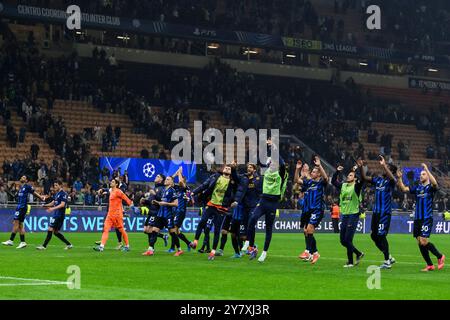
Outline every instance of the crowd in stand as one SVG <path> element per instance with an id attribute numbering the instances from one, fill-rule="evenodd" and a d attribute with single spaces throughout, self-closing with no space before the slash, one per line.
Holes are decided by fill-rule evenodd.
<path id="1" fill-rule="evenodd" d="M 24 1 L 8 0 L 9 3 L 25 3 L 31 5 L 66 9 L 68 5 L 77 4 L 86 12 L 188 25 L 209 28 L 244 31 L 277 35 L 304 37 L 306 33 L 315 39 L 348 43 L 360 43 L 364 40 L 370 45 L 374 45 L 402 49 L 420 49 L 425 53 L 433 53 L 438 42 L 448 41 L 449 37 L 447 32 L 450 15 L 450 6 L 447 0 L 424 1 L 420 0 L 402 0 L 398 1 L 382 0 L 338 0 L 330 1 L 326 10 L 322 13 L 323 1 L 319 7 L 315 1 L 303 0 L 231 0 L 227 1 L 213 0 L 124 0 L 71 1 L 67 0 L 49 2 L 44 0 Z M 381 6 L 383 29 L 373 32 L 365 32 L 367 19 L 366 8 L 370 5 L 377 5 Z M 361 19 L 361 33 L 367 39 L 357 39 L 355 35 L 357 30 L 347 30 L 345 15 L 350 13 L 357 19 Z"/>
<path id="2" fill-rule="evenodd" d="M 257 76 L 238 72 L 217 59 L 200 72 L 187 71 L 168 67 L 163 67 L 163 72 L 152 74 L 152 81 L 146 83 L 149 93 L 138 93 L 130 89 L 135 87 L 132 81 L 120 81 L 121 69 L 114 60 L 99 52 L 98 57 L 94 52 L 95 66 L 94 71 L 99 76 L 95 82 L 85 76 L 86 69 L 76 55 L 58 59 L 46 59 L 37 52 L 31 44 L 28 48 L 19 48 L 18 44 L 11 40 L 4 43 L 0 62 L 2 91 L 0 99 L 0 113 L 6 126 L 10 126 L 11 110 L 21 116 L 29 131 L 38 133 L 58 155 L 51 164 L 37 161 L 39 150 L 33 145 L 28 158 L 5 162 L 3 166 L 4 178 L 15 181 L 24 173 L 48 190 L 56 177 L 63 177 L 73 189 L 71 199 L 78 203 L 96 203 L 94 192 L 101 184 L 98 159 L 91 156 L 90 141 L 101 136 L 103 151 L 113 150 L 120 137 L 120 128 L 107 127 L 102 137 L 96 128 L 72 135 L 68 134 L 63 117 L 56 117 L 51 112 L 54 99 L 91 99 L 95 106 L 105 112 L 118 112 L 133 115 L 136 132 L 143 132 L 158 139 L 166 148 L 170 147 L 170 134 L 174 128 L 186 127 L 190 125 L 188 110 L 192 107 L 217 110 L 222 113 L 227 125 L 244 129 L 265 127 L 280 128 L 283 133 L 295 134 L 333 165 L 340 164 L 350 168 L 355 158 L 365 155 L 364 149 L 359 140 L 359 128 L 369 128 L 370 139 L 377 141 L 378 133 L 370 129 L 371 123 L 376 121 L 415 124 L 419 129 L 432 131 L 436 138 L 436 146 L 427 147 L 429 155 L 438 156 L 447 161 L 443 168 L 448 171 L 448 156 L 450 152 L 450 137 L 445 137 L 444 130 L 449 121 L 443 105 L 441 112 L 430 115 L 416 114 L 371 98 L 370 92 L 361 92 L 350 79 L 343 84 L 335 81 L 327 84 L 312 84 L 308 81 Z M 382 153 L 389 155 L 392 149 L 392 136 L 383 133 L 379 140 Z M 397 146 L 405 158 L 409 157 L 407 141 Z M 295 161 L 299 154 L 295 150 L 287 152 L 289 161 Z M 45 98 L 47 102 L 44 108 L 37 98 Z M 153 157 L 161 150 L 153 149 Z M 208 121 L 206 113 L 200 119 Z M 156 109 L 153 105 L 159 105 L 165 108 Z M 142 194 L 145 190 L 133 190 Z M 342 121 L 353 119 L 353 123 Z M 370 159 L 376 155 L 366 155 Z"/>

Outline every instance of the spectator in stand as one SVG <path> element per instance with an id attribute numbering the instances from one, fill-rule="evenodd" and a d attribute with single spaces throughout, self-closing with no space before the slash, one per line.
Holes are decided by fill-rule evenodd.
<path id="1" fill-rule="evenodd" d="M 78 193 L 80 193 L 82 188 L 83 188 L 83 183 L 81 181 L 80 177 L 77 177 L 76 181 L 73 184 L 73 189 Z"/>
<path id="2" fill-rule="evenodd" d="M 30 145 L 30 149 L 31 155 L 33 160 L 37 160 L 39 153 L 40 148 L 39 145 L 38 146 L 34 140 L 31 146 Z"/>
<path id="3" fill-rule="evenodd" d="M 433 146 L 432 145 L 428 145 L 426 149 L 426 157 L 429 159 L 434 159 L 435 157 L 435 151 Z"/>
<path id="4" fill-rule="evenodd" d="M 123 180 L 124 183 L 128 186 L 130 183 L 129 179 L 128 172 L 129 171 L 125 170 L 123 176 L 122 180 Z"/>
<path id="5" fill-rule="evenodd" d="M 8 200 L 8 195 L 6 191 L 5 192 L 5 188 L 4 186 L 0 186 L 0 204 L 7 204 Z"/>
<path id="6" fill-rule="evenodd" d="M 339 226 L 340 210 L 339 206 L 336 201 L 334 201 L 330 210 L 331 212 L 331 216 L 334 233 L 339 233 Z"/>

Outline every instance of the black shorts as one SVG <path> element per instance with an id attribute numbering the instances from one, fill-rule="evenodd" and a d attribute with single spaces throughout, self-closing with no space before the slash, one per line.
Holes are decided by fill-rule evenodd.
<path id="1" fill-rule="evenodd" d="M 156 212 L 152 212 L 150 211 L 148 216 L 146 218 L 144 224 L 144 226 L 152 226 L 152 223 L 154 223 L 156 215 Z"/>
<path id="2" fill-rule="evenodd" d="M 173 220 L 174 220 L 173 224 L 175 224 L 173 225 L 179 228 L 182 228 L 183 224 L 186 214 L 185 210 L 184 212 L 176 212 L 176 213 Z"/>
<path id="3" fill-rule="evenodd" d="M 311 216 L 311 212 L 302 212 L 300 222 L 301 222 L 300 227 L 301 228 L 302 228 L 306 227 L 310 220 Z"/>
<path id="4" fill-rule="evenodd" d="M 324 216 L 324 212 L 323 211 L 315 210 L 310 213 L 309 214 L 310 219 L 309 220 L 307 223 L 312 225 L 316 228 L 318 227 Z"/>
<path id="5" fill-rule="evenodd" d="M 421 220 L 414 220 L 414 226 L 413 237 L 415 238 L 419 237 L 428 238 L 430 237 L 433 225 L 433 218 L 427 218 L 429 219 Z"/>
<path id="6" fill-rule="evenodd" d="M 231 226 L 232 216 L 230 215 L 225 215 L 223 218 L 221 226 L 221 230 L 231 231 Z"/>
<path id="7" fill-rule="evenodd" d="M 155 216 L 153 223 L 150 225 L 159 229 L 165 229 L 163 228 L 167 227 L 168 222 L 166 218 L 162 217 Z"/>
<path id="8" fill-rule="evenodd" d="M 65 216 L 54 216 L 50 218 L 50 220 L 49 227 L 53 228 L 55 230 L 61 230 L 64 224 Z"/>
<path id="9" fill-rule="evenodd" d="M 174 219 L 171 217 L 172 218 L 158 217 L 159 216 L 155 217 L 155 221 L 153 226 L 161 230 L 165 228 L 170 229 L 174 228 Z"/>
<path id="10" fill-rule="evenodd" d="M 25 219 L 27 210 L 27 207 L 22 207 L 24 208 L 19 208 L 15 211 L 14 218 L 15 221 L 20 221 L 18 222 L 23 223 Z"/>
<path id="11" fill-rule="evenodd" d="M 372 234 L 375 234 L 381 236 L 385 236 L 388 234 L 390 226 L 391 218 L 391 214 L 387 214 L 373 213 L 372 216 L 371 226 L 371 230 Z"/>

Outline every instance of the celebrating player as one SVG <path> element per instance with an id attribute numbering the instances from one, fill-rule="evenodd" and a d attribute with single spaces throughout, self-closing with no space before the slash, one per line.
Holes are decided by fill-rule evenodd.
<path id="1" fill-rule="evenodd" d="M 379 267 L 383 269 L 391 269 L 393 263 L 395 263 L 395 259 L 389 254 L 389 244 L 387 240 L 391 219 L 392 207 L 392 195 L 396 182 L 394 174 L 396 173 L 397 169 L 395 166 L 386 164 L 385 158 L 380 155 L 380 161 L 379 162 L 383 170 L 382 176 L 367 177 L 363 168 L 361 171 L 361 176 L 363 180 L 371 184 L 375 187 L 375 202 L 373 206 L 373 212 L 371 226 L 371 237 L 377 247 L 384 254 L 384 263 Z M 362 167 L 364 160 L 358 159 L 357 164 Z"/>
<path id="2" fill-rule="evenodd" d="M 141 205 L 145 206 L 149 208 L 149 213 L 145 221 L 144 226 L 144 232 L 148 237 L 149 248 L 141 255 L 148 255 L 150 252 L 150 246 L 152 229 L 154 225 L 155 221 L 159 208 L 159 207 L 153 200 L 160 201 L 164 193 L 164 184 L 166 177 L 162 174 L 158 174 L 155 179 L 155 184 L 154 189 L 150 189 L 148 199 L 141 199 Z M 165 246 L 169 245 L 168 244 L 168 236 L 159 232 L 156 236 L 163 239 Z"/>
<path id="3" fill-rule="evenodd" d="M 307 229 L 308 223 L 310 219 L 309 200 L 309 194 L 308 189 L 304 183 L 301 187 L 300 192 L 303 193 L 303 197 L 299 197 L 298 204 L 301 214 L 300 226 L 303 230 L 305 241 L 305 251 L 299 255 L 299 258 L 305 261 L 311 261 L 313 257 L 310 253 L 311 251 L 309 238 L 307 235 Z M 294 183 L 300 186 L 299 178 L 302 178 L 304 180 L 311 179 L 308 163 L 302 164 L 301 160 L 297 160 L 296 170 L 294 176 Z M 300 176 L 298 175 L 300 170 Z"/>
<path id="4" fill-rule="evenodd" d="M 232 171 L 236 169 L 230 165 L 224 165 L 221 171 L 213 174 L 200 186 L 193 190 L 193 195 L 201 195 L 207 199 L 207 203 L 206 212 L 204 212 L 196 231 L 195 237 L 191 247 L 195 249 L 203 229 L 205 229 L 205 233 L 209 232 L 209 223 L 214 223 L 214 237 L 212 250 L 208 256 L 208 260 L 214 260 L 218 243 L 219 242 L 221 226 L 223 217 L 228 214 L 231 203 L 235 201 L 236 198 L 240 198 L 240 195 L 236 192 L 237 184 L 231 177 Z"/>
<path id="5" fill-rule="evenodd" d="M 175 187 L 175 194 L 178 201 L 177 206 L 174 210 L 174 214 L 173 223 L 177 237 L 181 240 L 188 246 L 188 250 L 190 250 L 190 245 L 191 243 L 181 231 L 182 226 L 185 219 L 188 202 L 190 201 L 190 193 L 186 184 L 186 179 L 182 173 L 182 167 L 180 166 L 176 173 L 171 178 L 178 177 L 178 183 Z"/>
<path id="6" fill-rule="evenodd" d="M 47 247 L 51 239 L 53 234 L 63 242 L 66 244 L 65 250 L 72 249 L 72 245 L 63 235 L 60 231 L 63 227 L 65 218 L 65 210 L 67 206 L 67 201 L 68 195 L 63 189 L 63 183 L 60 179 L 54 183 L 54 190 L 56 193 L 54 197 L 54 200 L 43 206 L 48 207 L 47 212 L 54 212 L 50 222 L 46 238 L 43 245 L 37 247 L 36 250 L 45 250 Z"/>
<path id="7" fill-rule="evenodd" d="M 318 251 L 314 234 L 315 229 L 318 227 L 324 215 L 324 192 L 328 182 L 328 176 L 323 168 L 319 157 L 315 155 L 314 160 L 315 169 L 314 167 L 310 174 L 311 178 L 303 180 L 300 176 L 297 180 L 303 187 L 306 191 L 308 199 L 306 201 L 308 205 L 306 215 L 310 221 L 307 222 L 306 231 L 307 246 L 310 250 L 310 253 L 308 249 L 299 257 L 307 260 L 311 260 L 312 265 L 316 263 L 320 256 Z M 296 171 L 298 175 L 298 170 L 296 167 Z M 312 258 L 310 257 L 312 253 Z"/>
<path id="8" fill-rule="evenodd" d="M 2 242 L 3 245 L 8 246 L 13 246 L 17 231 L 20 235 L 20 243 L 17 249 L 21 249 L 26 247 L 27 243 L 25 241 L 25 233 L 24 222 L 28 209 L 28 202 L 29 194 L 33 194 L 41 200 L 44 201 L 45 197 L 38 194 L 30 184 L 28 184 L 28 180 L 26 176 L 21 176 L 20 181 L 21 185 L 18 194 L 18 202 L 14 216 L 13 224 L 13 228 L 9 240 Z"/>
<path id="9" fill-rule="evenodd" d="M 255 229 L 257 221 L 263 216 L 265 216 L 265 225 L 266 231 L 264 247 L 263 251 L 258 260 L 260 262 L 264 262 L 267 256 L 267 252 L 269 248 L 272 236 L 274 221 L 275 223 L 276 212 L 285 193 L 288 175 L 284 162 L 281 156 L 279 156 L 279 161 L 270 161 L 268 169 L 264 172 L 261 197 L 254 211 L 252 212 L 248 226 L 247 237 L 249 241 L 249 246 L 250 258 L 251 260 L 256 258 L 258 251 L 254 244 L 255 240 Z M 273 144 L 271 140 L 267 140 L 267 145 L 277 151 L 277 147 Z"/>
<path id="10" fill-rule="evenodd" d="M 403 173 L 399 170 L 397 171 L 398 183 L 399 189 L 403 192 L 408 192 L 416 197 L 415 213 L 414 218 L 414 229 L 413 236 L 417 239 L 420 251 L 427 265 L 422 271 L 425 272 L 436 270 L 430 256 L 429 251 L 438 258 L 438 269 L 440 270 L 444 267 L 445 259 L 445 255 L 441 254 L 434 245 L 433 243 L 429 242 L 429 239 L 433 225 L 433 199 L 438 187 L 437 181 L 428 168 L 426 164 L 422 163 L 423 170 L 421 171 L 419 185 L 409 187 L 404 185 L 402 178 Z"/>
<path id="11" fill-rule="evenodd" d="M 342 172 L 344 168 L 342 166 L 338 166 L 337 170 L 332 177 L 332 183 L 340 192 L 340 206 L 342 217 L 340 235 L 340 243 L 346 248 L 348 261 L 344 266 L 346 268 L 354 267 L 354 265 L 358 265 L 364 256 L 364 253 L 357 250 L 353 243 L 354 234 L 356 233 L 360 212 L 361 195 L 363 184 L 360 180 L 356 178 L 356 172 L 357 167 L 354 167 L 348 174 L 345 182 L 340 181 L 338 177 Z M 353 254 L 356 254 L 356 263 L 354 264 Z"/>
<path id="12" fill-rule="evenodd" d="M 174 181 L 172 177 L 168 175 L 164 182 L 165 187 L 161 201 L 153 200 L 153 204 L 158 205 L 159 209 L 156 217 L 151 229 L 150 245 L 148 251 L 143 254 L 149 256 L 154 256 L 154 246 L 157 240 L 159 232 L 166 227 L 167 227 L 174 243 L 177 249 L 175 256 L 183 255 L 183 251 L 181 250 L 179 240 L 174 227 L 174 217 L 172 209 L 178 207 L 178 200 L 175 193 L 174 186 Z"/>
<path id="13" fill-rule="evenodd" d="M 121 234 L 125 244 L 121 249 L 123 251 L 129 251 L 129 243 L 128 236 L 124 228 L 123 219 L 123 208 L 122 201 L 125 201 L 128 206 L 132 206 L 132 202 L 119 188 L 120 180 L 116 177 L 111 180 L 110 185 L 111 188 L 109 196 L 109 205 L 108 212 L 107 216 L 105 220 L 101 243 L 99 246 L 94 247 L 94 250 L 101 252 L 103 251 L 107 241 L 109 234 L 110 229 L 113 227 L 118 230 Z"/>
<path id="14" fill-rule="evenodd" d="M 247 166 L 247 172 L 242 175 L 238 175 L 239 185 L 245 190 L 243 199 L 233 210 L 233 214 L 231 223 L 232 239 L 235 252 L 234 258 L 242 257 L 237 250 L 237 248 L 241 248 L 242 252 L 246 251 L 249 245 L 249 241 L 247 239 L 247 232 L 250 215 L 253 211 L 258 203 L 262 189 L 262 179 L 258 173 L 256 164 L 248 163 Z M 245 242 L 244 247 L 242 244 L 243 240 Z"/>

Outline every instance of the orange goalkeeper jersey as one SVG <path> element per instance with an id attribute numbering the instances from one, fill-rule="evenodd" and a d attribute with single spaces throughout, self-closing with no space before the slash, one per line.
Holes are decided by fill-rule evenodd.
<path id="1" fill-rule="evenodd" d="M 109 201 L 109 206 L 108 215 L 112 217 L 123 217 L 123 210 L 122 201 L 126 201 L 127 205 L 131 205 L 132 201 L 118 188 L 114 189 L 116 190 L 110 192 Z"/>

